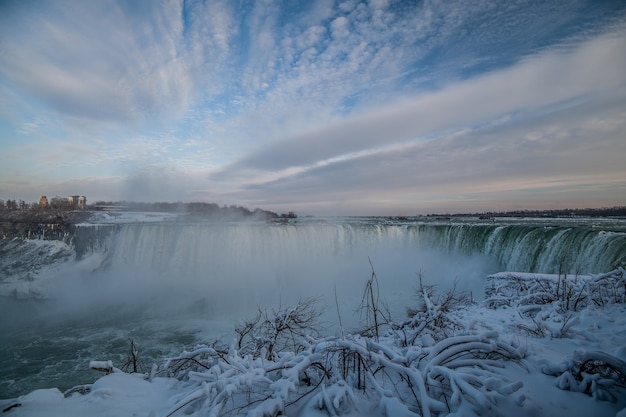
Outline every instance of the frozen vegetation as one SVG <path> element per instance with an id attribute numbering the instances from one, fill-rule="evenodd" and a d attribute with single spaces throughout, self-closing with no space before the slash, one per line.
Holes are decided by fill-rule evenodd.
<path id="1" fill-rule="evenodd" d="M 336 336 L 322 336 L 320 304 L 314 299 L 302 299 L 293 306 L 264 309 L 237 324 L 232 339 L 197 346 L 154 366 L 148 373 L 132 373 L 128 365 L 142 355 L 133 348 L 124 373 L 104 357 L 91 362 L 91 368 L 107 373 L 93 384 L 78 386 L 64 393 L 56 389 L 37 390 L 16 399 L 2 401 L 3 413 L 9 416 L 294 416 L 487 416 L 626 416 L 626 271 L 621 268 L 599 275 L 536 274 L 505 272 L 487 277 L 484 301 L 476 304 L 469 294 L 454 289 L 440 291 L 420 276 L 414 304 L 408 307 L 405 319 L 394 319 L 380 296 L 379 282 L 374 270 L 365 286 L 360 306 L 360 327 L 353 332 L 343 328 L 341 314 L 336 317 L 339 325 Z"/>

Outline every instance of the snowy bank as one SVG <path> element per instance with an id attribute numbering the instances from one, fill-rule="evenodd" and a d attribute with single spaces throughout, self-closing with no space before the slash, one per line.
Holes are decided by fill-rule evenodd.
<path id="1" fill-rule="evenodd" d="M 6 416 L 270 416 L 285 415 L 307 417 L 332 416 L 521 416 L 553 415 L 582 416 L 614 416 L 626 413 L 626 307 L 623 290 L 625 274 L 622 268 L 606 274 L 568 277 L 539 274 L 501 273 L 488 277 L 484 304 L 478 305 L 457 293 L 438 294 L 432 286 L 420 285 L 419 300 L 404 321 L 394 321 L 373 303 L 363 305 L 370 314 L 360 334 L 326 337 L 308 337 L 302 322 L 310 323 L 315 314 L 309 299 L 280 310 L 262 311 L 260 315 L 237 326 L 235 341 L 229 345 L 217 344 L 198 346 L 153 367 L 147 375 L 119 372 L 110 361 L 91 361 L 91 368 L 113 371 L 93 384 L 63 394 L 57 389 L 38 390 L 16 399 L 1 402 Z"/>

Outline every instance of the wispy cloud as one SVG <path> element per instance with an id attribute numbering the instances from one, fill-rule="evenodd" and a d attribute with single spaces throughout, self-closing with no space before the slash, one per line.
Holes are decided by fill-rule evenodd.
<path id="1" fill-rule="evenodd" d="M 82 3 L 60 3 L 58 9 L 49 4 L 41 4 L 46 9 L 37 14 L 21 10 L 12 15 L 5 16 L 3 35 L 5 40 L 1 68 L 4 77 L 56 111 L 72 116 L 98 121 L 132 122 L 150 115 L 186 106 L 192 88 L 186 63 L 178 58 L 178 52 L 182 28 L 167 17 L 181 13 L 176 7 L 142 9 L 146 18 L 139 20 L 128 14 L 124 7 L 114 3 L 101 3 L 90 5 Z"/>
<path id="2" fill-rule="evenodd" d="M 626 51 L 622 47 L 626 41 L 626 35 L 593 40 L 573 52 L 560 52 L 545 54 L 524 61 L 515 66 L 451 85 L 439 91 L 422 95 L 410 100 L 403 100 L 396 104 L 373 110 L 302 135 L 285 138 L 245 157 L 228 168 L 239 174 L 245 170 L 270 171 L 309 165 L 345 154 L 404 141 L 420 139 L 428 140 L 430 136 L 451 130 L 488 123 L 495 119 L 524 112 L 543 111 L 552 106 L 564 105 L 573 100 L 585 100 L 617 90 L 624 92 L 626 78 L 620 70 L 626 65 Z"/>
<path id="3" fill-rule="evenodd" d="M 110 193 L 106 178 L 118 187 L 118 196 L 140 188 L 144 199 L 218 198 L 220 203 L 257 203 L 349 211 L 369 205 L 379 211 L 449 203 L 456 208 L 463 200 L 477 206 L 512 192 L 534 190 L 540 205 L 543 189 L 560 187 L 583 200 L 586 184 L 610 184 L 603 197 L 606 202 L 625 171 L 612 161 L 623 150 L 626 50 L 625 9 L 620 3 L 580 1 L 566 2 L 404 2 L 390 1 L 236 2 L 210 1 L 43 3 L 32 6 L 10 1 L 0 5 L 0 145 L 0 189 L 5 193 L 34 193 L 55 183 L 78 183 L 84 175 L 94 190 Z M 576 153 L 583 152 L 603 168 L 594 168 Z"/>

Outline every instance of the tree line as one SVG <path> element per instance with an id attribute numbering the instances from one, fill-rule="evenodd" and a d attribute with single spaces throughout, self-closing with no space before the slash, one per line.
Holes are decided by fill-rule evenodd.
<path id="1" fill-rule="evenodd" d="M 85 211 L 96 211 L 101 210 L 147 212 L 180 213 L 191 217 L 235 219 L 240 218 L 247 218 L 263 220 L 280 219 L 294 219 L 298 216 L 292 211 L 280 214 L 275 212 L 256 208 L 252 210 L 240 205 L 221 206 L 215 203 L 197 202 L 149 202 L 113 201 L 105 201 L 101 200 L 86 206 Z M 3 218 L 28 217 L 38 217 L 43 214 L 52 215 L 57 215 L 77 210 L 77 206 L 65 198 L 56 196 L 50 199 L 46 206 L 39 203 L 28 203 L 23 200 L 8 199 L 6 200 L 0 199 L 0 212 Z"/>
<path id="2" fill-rule="evenodd" d="M 497 217 L 529 217 L 533 218 L 552 217 L 626 217 L 626 206 L 613 206 L 615 207 L 593 208 L 576 208 L 572 209 L 568 208 L 562 209 L 538 210 L 523 210 L 501 211 L 488 211 L 476 213 L 438 214 L 430 214 L 427 216 L 468 217 L 482 217 L 486 218 Z"/>
<path id="3" fill-rule="evenodd" d="M 280 214 L 270 211 L 257 208 L 250 210 L 249 208 L 239 205 L 221 206 L 215 203 L 197 202 L 154 202 L 104 201 L 97 201 L 90 208 L 97 210 L 102 208 L 113 209 L 117 208 L 124 211 L 147 212 L 176 213 L 185 214 L 194 217 L 224 217 L 229 218 L 236 217 L 265 219 L 288 218 L 297 218 L 297 215 L 291 211 L 287 213 Z"/>

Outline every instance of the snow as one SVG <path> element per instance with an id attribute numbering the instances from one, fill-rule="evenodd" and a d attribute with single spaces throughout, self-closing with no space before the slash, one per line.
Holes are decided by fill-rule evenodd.
<path id="1" fill-rule="evenodd" d="M 90 393 L 86 395 L 75 394 L 66 398 L 57 388 L 37 390 L 24 396 L 19 399 L 20 406 L 6 412 L 7 416 L 39 416 L 58 417 L 85 416 L 113 417 L 118 416 L 153 416 L 162 415 L 169 405 L 171 396 L 176 392 L 170 379 L 156 379 L 150 382 L 145 381 L 141 375 L 134 375 L 122 373 L 113 373 L 101 378 L 92 385 Z"/>
<path id="2" fill-rule="evenodd" d="M 445 317 L 443 331 L 433 326 L 417 326 L 410 320 L 385 328 L 379 340 L 356 335 L 319 338 L 310 337 L 302 342 L 300 351 L 276 351 L 269 357 L 266 348 L 239 352 L 234 344 L 225 350 L 214 346 L 201 346 L 167 360 L 147 375 L 123 373 L 109 360 L 92 360 L 89 367 L 108 372 L 93 384 L 65 394 L 54 388 L 34 391 L 18 398 L 0 401 L 3 414 L 19 417 L 58 416 L 229 416 L 234 415 L 261 416 L 287 415 L 305 417 L 334 416 L 385 416 L 402 417 L 451 415 L 462 416 L 497 415 L 517 417 L 534 416 L 626 416 L 626 305 L 623 295 L 602 291 L 623 285 L 626 277 L 622 268 L 606 274 L 571 278 L 563 297 L 562 277 L 543 274 L 499 273 L 489 277 L 485 286 L 485 302 L 444 311 L 448 298 L 423 290 L 425 300 L 424 317 Z M 533 299 L 532 309 L 528 309 L 528 292 L 539 286 L 552 298 Z M 284 311 L 296 311 L 294 307 L 276 312 L 276 317 L 285 325 Z M 569 293 L 583 301 L 576 304 L 563 302 Z M 405 332 L 404 339 L 398 338 L 399 332 Z M 407 346 L 402 340 L 415 340 Z M 424 333 L 412 338 L 415 331 Z M 495 299 L 508 301 L 494 304 Z"/>
<path id="3" fill-rule="evenodd" d="M 114 367 L 112 362 L 111 360 L 105 361 L 98 361 L 92 360 L 91 362 L 90 360 L 89 368 L 97 371 L 104 372 L 108 374 L 115 372 L 120 372 L 118 369 Z"/>
<path id="4" fill-rule="evenodd" d="M 55 274 L 66 262 L 72 258 L 74 253 L 71 246 L 61 241 L 53 240 L 27 239 L 14 238 L 12 239 L 0 239 L 0 282 L 0 296 L 6 297 L 10 296 L 18 299 L 39 298 L 45 298 L 48 286 L 54 281 Z M 44 267 L 46 268 L 46 274 L 39 274 Z"/>

